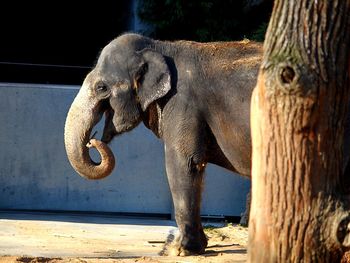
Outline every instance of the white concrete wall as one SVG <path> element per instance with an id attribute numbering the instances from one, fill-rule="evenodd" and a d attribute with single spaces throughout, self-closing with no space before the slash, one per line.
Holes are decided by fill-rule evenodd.
<path id="1" fill-rule="evenodd" d="M 111 147 L 115 154 L 117 163 L 116 168 L 112 175 L 100 181 L 88 181 L 77 175 L 68 162 L 64 148 L 63 133 L 65 120 L 69 107 L 78 91 L 79 87 L 75 86 L 20 84 L 0 84 L 0 209 L 22 209 L 88 211 L 119 212 L 148 213 L 172 213 L 172 202 L 165 172 L 163 145 L 152 133 L 142 125 L 130 132 L 119 137 L 112 142 Z M 245 208 L 245 198 L 250 186 L 250 181 L 215 166 L 209 166 L 207 172 L 202 214 L 207 215 L 215 215 L 238 216 Z M 97 136 L 101 136 L 101 130 Z"/>

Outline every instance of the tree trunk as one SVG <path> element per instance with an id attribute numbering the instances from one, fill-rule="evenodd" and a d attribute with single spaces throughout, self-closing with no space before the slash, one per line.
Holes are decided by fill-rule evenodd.
<path id="1" fill-rule="evenodd" d="M 338 262 L 344 253 L 350 246 L 350 225 L 349 200 L 346 195 L 349 194 L 349 180 L 344 173 L 343 150 L 344 126 L 347 114 L 350 91 L 349 87 L 350 57 L 350 0 L 313 0 L 309 1 L 303 0 L 290 1 L 276 0 L 264 45 L 264 56 L 259 75 L 257 85 L 253 93 L 251 111 L 251 123 L 253 146 L 252 179 L 252 202 L 249 226 L 249 235 L 248 262 Z"/>

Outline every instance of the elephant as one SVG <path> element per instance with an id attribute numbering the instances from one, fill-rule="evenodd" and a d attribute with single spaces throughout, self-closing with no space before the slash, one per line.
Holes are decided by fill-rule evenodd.
<path id="1" fill-rule="evenodd" d="M 250 100 L 252 91 L 255 86 L 262 57 L 262 44 L 252 41 L 218 42 L 201 43 L 190 41 L 160 41 L 136 33 L 126 33 L 109 42 L 102 50 L 93 69 L 87 75 L 67 114 L 64 139 L 68 159 L 78 174 L 89 179 L 98 179 L 108 176 L 113 170 L 115 163 L 114 156 L 107 144 L 116 136 L 131 130 L 142 122 L 164 143 L 166 172 L 174 205 L 175 219 L 180 233 L 174 242 L 173 249 L 177 255 L 199 254 L 204 252 L 207 245 L 207 240 L 201 223 L 200 210 L 203 176 L 207 163 L 215 164 L 246 177 L 251 176 Z M 101 140 L 91 138 L 91 130 L 102 118 L 105 114 L 105 121 Z M 95 147 L 102 157 L 99 163 L 92 161 L 89 155 L 89 147 Z"/>

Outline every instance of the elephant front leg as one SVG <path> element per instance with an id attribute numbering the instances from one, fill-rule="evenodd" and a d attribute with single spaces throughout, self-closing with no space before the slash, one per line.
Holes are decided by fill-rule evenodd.
<path id="1" fill-rule="evenodd" d="M 174 243 L 168 251 L 169 254 L 181 255 L 200 254 L 204 252 L 207 245 L 207 240 L 201 223 L 200 212 L 201 196 L 203 181 L 203 174 L 205 167 L 205 163 L 197 155 L 185 155 L 173 149 L 166 148 L 166 166 L 167 174 L 174 205 L 176 222 L 179 230 L 179 234 Z"/>

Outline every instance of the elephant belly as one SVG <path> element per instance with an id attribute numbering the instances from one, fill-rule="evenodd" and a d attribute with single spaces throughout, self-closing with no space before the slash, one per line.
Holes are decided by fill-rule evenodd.
<path id="1" fill-rule="evenodd" d="M 237 125 L 231 126 L 229 122 L 223 121 L 224 122 L 219 122 L 211 128 L 214 136 L 221 151 L 227 159 L 232 165 L 234 171 L 242 175 L 250 177 L 251 169 L 251 146 L 250 129 L 246 127 L 241 127 Z"/>

